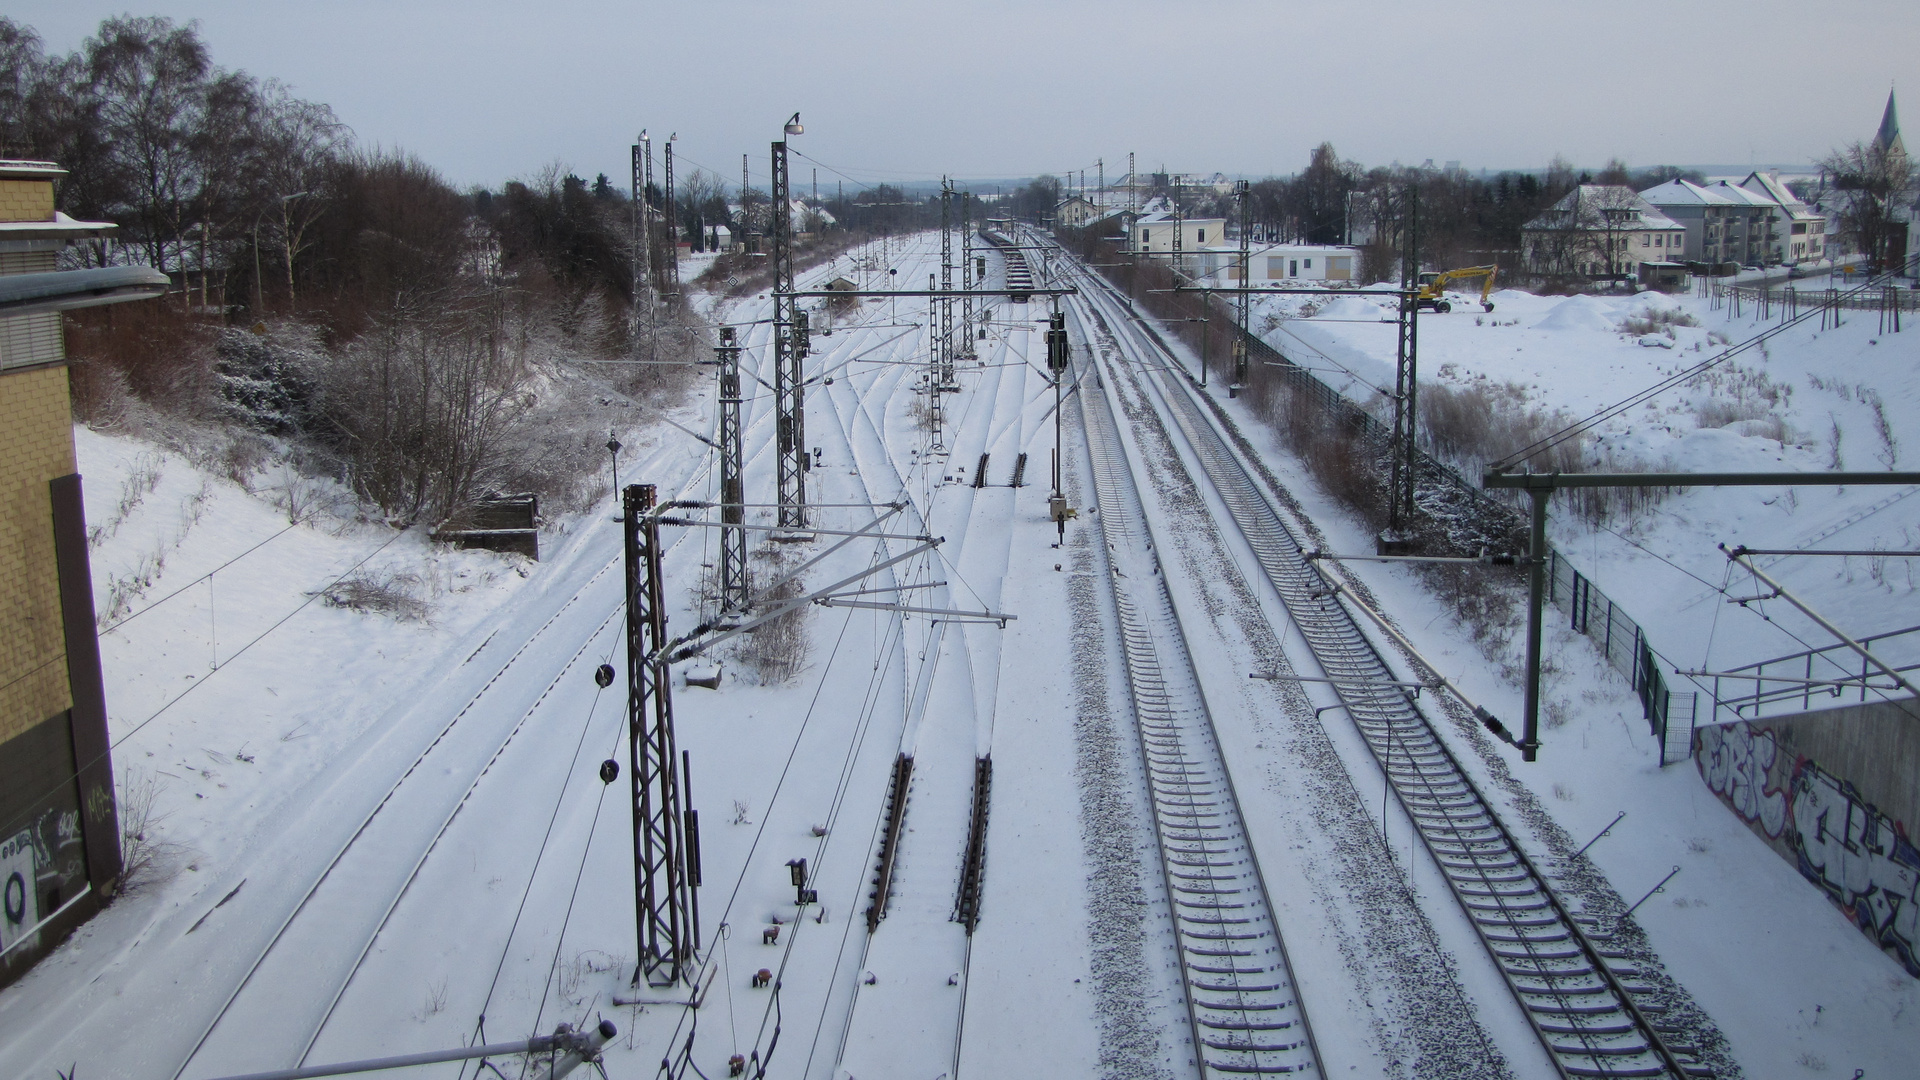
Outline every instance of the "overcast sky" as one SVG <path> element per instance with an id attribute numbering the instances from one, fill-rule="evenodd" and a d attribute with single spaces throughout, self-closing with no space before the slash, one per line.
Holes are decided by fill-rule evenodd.
<path id="1" fill-rule="evenodd" d="M 1557 153 L 1591 168 L 1616 155 L 1631 165 L 1805 163 L 1874 132 L 1890 88 L 1920 59 L 1920 4 L 1910 0 L 1828 0 L 1818 4 L 1731 0 L 1293 3 L 1288 0 L 955 0 L 937 5 L 901 0 L 687 0 L 665 1 L 200 0 L 191 3 L 11 0 L 5 13 L 41 34 L 50 53 L 76 50 L 105 16 L 126 11 L 197 21 L 218 65 L 288 82 L 299 96 L 328 103 L 362 142 L 411 150 L 458 184 L 497 184 L 557 161 L 588 177 L 603 170 L 624 186 L 628 146 L 640 129 L 679 136 L 677 154 L 737 182 L 743 152 L 764 186 L 769 144 L 790 112 L 803 114 L 793 181 L 804 188 L 817 161 L 823 194 L 834 180 L 1012 177 L 1104 166 L 1113 178 L 1136 151 L 1141 169 L 1257 175 L 1294 173 L 1321 140 L 1366 165 L 1458 160 L 1468 168 L 1539 168 Z M 1920 79 L 1909 79 L 1913 110 L 1920 119 Z"/>

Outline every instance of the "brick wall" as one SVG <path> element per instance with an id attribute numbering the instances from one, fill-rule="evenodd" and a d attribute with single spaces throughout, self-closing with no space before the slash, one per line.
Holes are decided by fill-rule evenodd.
<path id="1" fill-rule="evenodd" d="M 53 184 L 48 180 L 26 179 L 0 179 L 0 222 L 39 221 L 52 221 L 54 216 Z"/>
<path id="2" fill-rule="evenodd" d="M 49 480 L 76 471 L 66 370 L 61 366 L 0 375 L 0 744 L 71 706 L 54 550 Z"/>

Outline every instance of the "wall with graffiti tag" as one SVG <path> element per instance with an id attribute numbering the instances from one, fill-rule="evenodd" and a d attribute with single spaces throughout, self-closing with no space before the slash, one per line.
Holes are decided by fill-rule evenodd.
<path id="1" fill-rule="evenodd" d="M 1920 978 L 1920 853 L 1910 836 L 1912 781 L 1920 772 L 1920 719 L 1912 715 L 1914 701 L 1855 707 L 1701 728 L 1695 732 L 1695 758 L 1701 777 L 1714 794 L 1818 888 L 1868 937 L 1900 962 L 1911 976 Z"/>

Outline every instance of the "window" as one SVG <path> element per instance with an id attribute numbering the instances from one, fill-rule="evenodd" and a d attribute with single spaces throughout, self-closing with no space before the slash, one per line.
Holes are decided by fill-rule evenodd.
<path id="1" fill-rule="evenodd" d="M 1312 258 L 1308 258 L 1304 260 L 1303 264 L 1305 268 L 1311 269 L 1312 265 Z"/>
<path id="2" fill-rule="evenodd" d="M 1641 234 L 1640 238 L 1641 244 L 1643 248 L 1652 246 L 1652 237 L 1648 234 Z"/>
<path id="3" fill-rule="evenodd" d="M 1140 238 L 1142 245 L 1148 242 L 1150 238 L 1150 231 L 1146 229 L 1142 229 L 1140 233 Z"/>
<path id="4" fill-rule="evenodd" d="M 1204 244 L 1206 240 L 1206 229 L 1203 227 L 1197 229 L 1197 243 Z"/>

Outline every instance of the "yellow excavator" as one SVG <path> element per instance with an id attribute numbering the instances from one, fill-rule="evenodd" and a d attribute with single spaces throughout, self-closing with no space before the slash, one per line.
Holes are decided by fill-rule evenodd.
<path id="1" fill-rule="evenodd" d="M 1451 311 L 1451 303 L 1444 298 L 1448 284 L 1483 278 L 1480 303 L 1486 313 L 1495 310 L 1490 298 L 1498 269 L 1498 265 L 1484 265 L 1438 272 L 1423 272 L 1418 276 L 1417 309 L 1446 313 Z"/>

